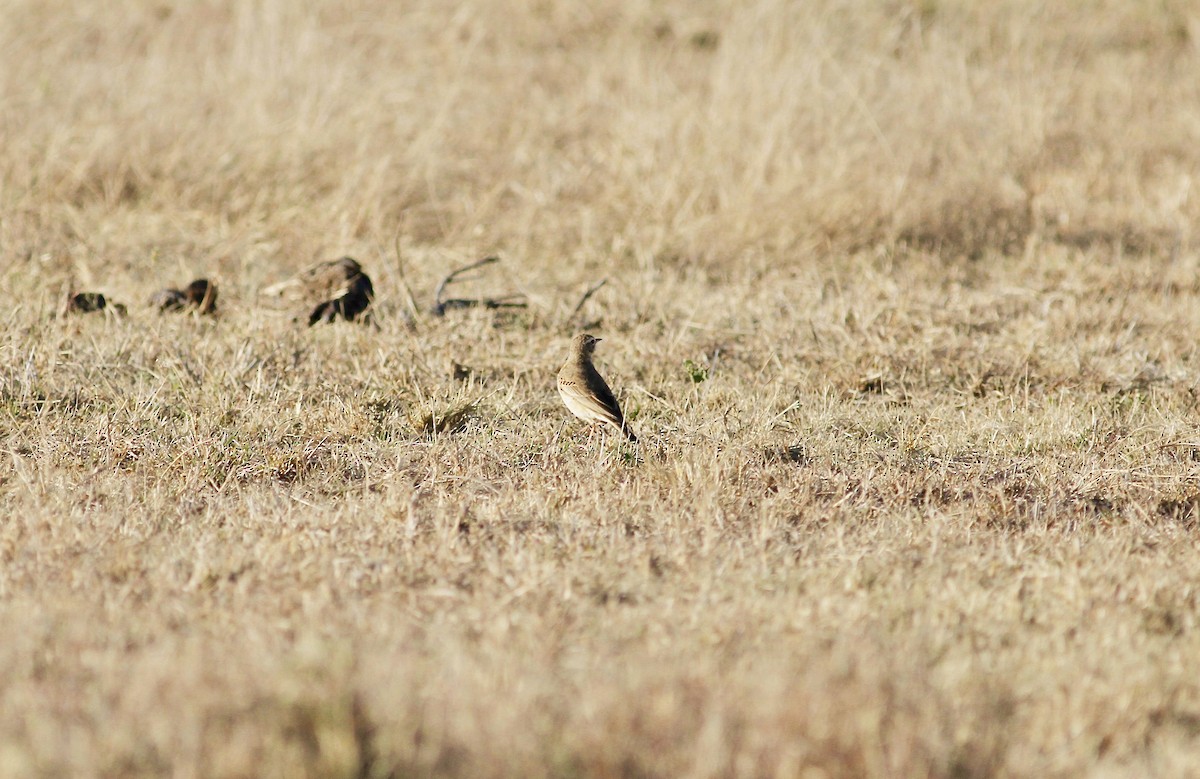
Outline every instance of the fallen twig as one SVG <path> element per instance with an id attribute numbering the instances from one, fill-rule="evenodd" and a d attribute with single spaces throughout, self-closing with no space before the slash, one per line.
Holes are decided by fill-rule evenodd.
<path id="1" fill-rule="evenodd" d="M 572 321 L 579 313 L 588 300 L 600 289 L 607 283 L 608 279 L 605 278 L 594 284 L 584 293 L 575 307 L 567 318 L 568 323 Z"/>
<path id="2" fill-rule="evenodd" d="M 458 277 L 465 273 L 483 266 L 499 262 L 499 257 L 494 256 L 490 256 L 454 270 L 443 278 L 436 289 L 435 296 L 435 310 L 441 308 L 442 304 L 442 296 L 446 287 Z"/>
<path id="3" fill-rule="evenodd" d="M 452 283 L 463 274 L 483 266 L 499 262 L 499 257 L 491 256 L 454 270 L 441 280 L 435 292 L 435 301 L 431 312 L 436 316 L 443 316 L 446 310 L 459 308 L 480 307 L 491 309 L 512 308 L 526 308 L 527 302 L 518 299 L 525 297 L 519 293 L 499 297 L 481 298 L 473 299 L 459 298 L 443 300 L 443 295 L 447 286 Z"/>
<path id="4" fill-rule="evenodd" d="M 524 297 L 520 292 L 497 298 L 464 299 L 454 298 L 444 300 L 434 312 L 439 315 L 450 309 L 477 307 L 489 309 L 520 308 L 527 308 L 527 302 L 518 298 Z"/>

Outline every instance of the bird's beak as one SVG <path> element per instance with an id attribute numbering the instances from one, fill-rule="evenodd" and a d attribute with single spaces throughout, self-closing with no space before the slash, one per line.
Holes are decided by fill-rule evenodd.
<path id="1" fill-rule="evenodd" d="M 604 339 L 598 338 L 593 338 L 594 342 L 599 342 Z"/>

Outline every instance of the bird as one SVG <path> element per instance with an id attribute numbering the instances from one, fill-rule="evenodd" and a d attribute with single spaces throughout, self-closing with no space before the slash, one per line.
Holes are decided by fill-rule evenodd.
<path id="1" fill-rule="evenodd" d="M 127 312 L 126 306 L 106 298 L 102 293 L 94 292 L 82 292 L 76 293 L 68 292 L 63 301 L 60 311 L 65 314 L 75 314 L 101 312 L 122 317 L 126 316 Z"/>
<path id="2" fill-rule="evenodd" d="M 308 322 L 310 326 L 320 322 L 331 322 L 340 316 L 348 320 L 353 320 L 368 309 L 374 297 L 373 285 L 359 263 L 351 257 L 343 257 L 339 259 L 318 263 L 293 278 L 267 288 L 263 292 L 268 295 L 285 295 L 302 300 L 305 304 L 313 307 L 308 315 Z"/>
<path id="3" fill-rule="evenodd" d="M 585 422 L 595 425 L 607 424 L 617 429 L 632 443 L 637 443 L 638 439 L 628 424 L 612 391 L 593 365 L 592 355 L 600 339 L 588 334 L 580 334 L 573 339 L 570 354 L 558 374 L 557 385 L 561 399 L 571 413 Z"/>
<path id="4" fill-rule="evenodd" d="M 66 307 L 69 312 L 76 313 L 87 313 L 101 311 L 105 310 L 108 306 L 108 302 L 106 298 L 102 293 L 90 292 L 82 292 L 68 296 Z"/>
<path id="5" fill-rule="evenodd" d="M 161 312 L 172 311 L 195 310 L 202 314 L 212 314 L 216 311 L 217 290 L 216 285 L 202 278 L 192 281 L 188 286 L 181 290 L 172 288 L 163 289 L 155 293 L 149 300 L 149 305 Z"/>

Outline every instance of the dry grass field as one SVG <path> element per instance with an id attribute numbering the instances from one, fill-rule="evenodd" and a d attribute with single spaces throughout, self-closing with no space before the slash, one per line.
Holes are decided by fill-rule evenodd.
<path id="1" fill-rule="evenodd" d="M 0 0 L 0 777 L 1186 777 L 1200 772 L 1200 201 L 1200 8 L 1191 0 L 617 2 Z M 375 281 L 374 322 L 306 327 L 259 293 L 312 263 L 350 254 Z M 562 408 L 553 376 L 581 327 L 604 338 L 596 357 L 643 442 L 637 449 L 589 433 Z M 436 284 L 449 270 L 490 254 L 502 259 L 452 289 L 459 295 L 525 294 L 527 309 L 428 311 Z M 153 291 L 200 275 L 220 285 L 219 315 L 158 314 L 145 305 Z M 94 290 L 129 306 L 128 316 L 60 313 L 66 290 Z M 572 316 L 586 288 L 609 280 Z"/>

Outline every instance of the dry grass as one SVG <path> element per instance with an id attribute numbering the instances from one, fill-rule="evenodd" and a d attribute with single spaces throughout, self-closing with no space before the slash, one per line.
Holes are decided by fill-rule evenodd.
<path id="1" fill-rule="evenodd" d="M 772 777 L 1189 776 L 1200 756 L 1200 544 L 1200 446 L 1196 386 L 1200 286 L 1193 179 L 1200 166 L 1200 20 L 1193 3 L 876 2 L 639 3 L 203 2 L 0 0 L 0 449 L 0 774 L 16 776 L 407 776 Z M 605 341 L 598 358 L 645 443 L 638 455 L 609 441 L 589 447 L 552 390 L 578 296 L 602 276 L 611 279 L 578 313 Z M 342 253 L 362 260 L 378 291 L 375 324 L 306 328 L 257 305 L 261 288 Z M 529 309 L 410 316 L 399 265 L 425 306 L 446 270 L 491 252 L 505 258 L 474 281 L 474 294 L 525 293 Z M 156 315 L 144 303 L 163 284 L 202 276 L 221 285 L 219 316 Z M 129 306 L 129 316 L 57 315 L 65 289 L 95 290 Z"/>

